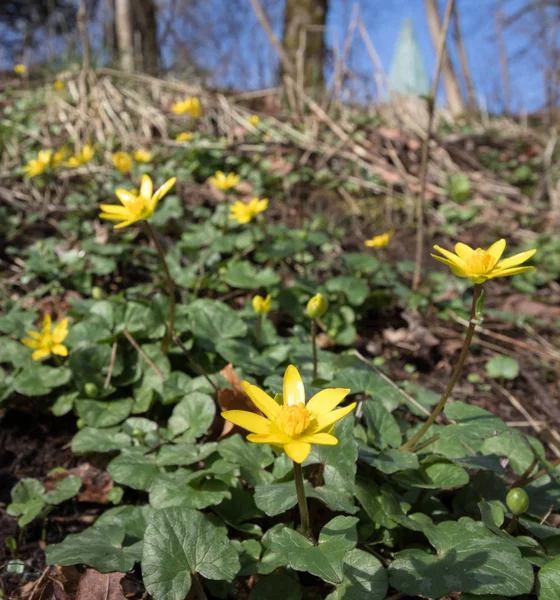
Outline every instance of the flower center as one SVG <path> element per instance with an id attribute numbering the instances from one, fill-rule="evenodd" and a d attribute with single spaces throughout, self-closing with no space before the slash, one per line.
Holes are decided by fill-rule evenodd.
<path id="1" fill-rule="evenodd" d="M 311 416 L 303 403 L 300 403 L 295 405 L 284 405 L 277 420 L 277 424 L 280 430 L 290 436 L 296 436 L 302 434 L 304 430 L 308 427 L 311 421 Z"/>
<path id="2" fill-rule="evenodd" d="M 475 274 L 485 274 L 491 271 L 497 262 L 496 258 L 486 251 L 480 248 L 477 248 L 466 261 L 467 267 L 469 272 Z"/>

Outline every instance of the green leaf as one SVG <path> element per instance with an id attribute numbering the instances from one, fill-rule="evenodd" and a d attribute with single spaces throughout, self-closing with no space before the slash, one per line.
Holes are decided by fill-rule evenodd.
<path id="1" fill-rule="evenodd" d="M 76 409 L 80 418 L 82 418 L 86 425 L 98 428 L 103 428 L 115 425 L 121 422 L 129 416 L 131 412 L 133 404 L 133 400 L 129 398 L 125 399 L 104 402 L 97 400 L 78 400 L 76 403 Z"/>
<path id="2" fill-rule="evenodd" d="M 531 436 L 526 436 L 516 429 L 513 429 L 492 437 L 485 440 L 482 446 L 482 450 L 483 454 L 494 454 L 498 456 L 503 456 L 508 458 L 512 468 L 517 475 L 522 475 L 531 464 L 533 462 L 535 453 L 540 457 L 544 457 L 544 449 L 541 443 L 535 438 Z"/>
<path id="3" fill-rule="evenodd" d="M 355 548 L 346 554 L 343 567 L 344 579 L 334 592 L 327 596 L 326 600 L 384 600 L 388 587 L 388 577 L 387 572 L 379 560 L 367 552 Z"/>
<path id="4" fill-rule="evenodd" d="M 200 512 L 187 508 L 168 508 L 155 513 L 146 530 L 142 560 L 143 582 L 148 592 L 157 600 L 184 600 L 191 588 L 192 575 L 198 573 L 207 579 L 220 580 L 231 580 L 238 572 L 240 565 L 237 551 L 227 537 L 225 529 L 214 525 Z"/>
<path id="5" fill-rule="evenodd" d="M 72 451 L 76 454 L 84 454 L 102 452 L 108 452 L 129 447 L 131 444 L 131 440 L 129 436 L 121 431 L 120 427 L 116 427 L 104 429 L 98 429 L 90 427 L 86 427 L 75 435 L 72 441 Z"/>
<path id="6" fill-rule="evenodd" d="M 44 495 L 44 500 L 49 504 L 59 504 L 75 496 L 79 491 L 82 485 L 82 478 L 72 475 L 66 477 L 55 482 L 55 488 L 46 492 Z"/>
<path id="7" fill-rule="evenodd" d="M 162 447 L 157 454 L 157 462 L 158 466 L 185 466 L 202 461 L 213 453 L 216 449 L 218 444 L 214 442 L 204 444 L 186 443 L 169 444 Z"/>
<path id="8" fill-rule="evenodd" d="M 220 341 L 227 339 L 242 337 L 246 335 L 247 331 L 247 326 L 234 310 L 222 302 L 206 299 L 199 299 L 191 303 L 189 307 L 190 323 L 190 329 L 195 336 L 214 346 L 218 345 Z"/>
<path id="9" fill-rule="evenodd" d="M 502 378 L 513 380 L 519 375 L 519 364 L 516 359 L 509 356 L 502 355 L 498 355 L 489 360 L 486 364 L 486 370 L 489 376 L 495 379 Z"/>
<path id="10" fill-rule="evenodd" d="M 418 457 L 414 454 L 410 452 L 400 451 L 394 448 L 389 449 L 382 452 L 377 452 L 369 448 L 360 449 L 359 456 L 360 460 L 376 468 L 380 471 L 386 474 L 390 474 L 406 470 L 419 468 L 419 464 Z"/>
<path id="11" fill-rule="evenodd" d="M 23 528 L 37 517 L 42 511 L 45 505 L 45 490 L 42 484 L 38 480 L 30 478 L 26 478 L 19 481 L 14 487 L 11 492 L 12 503 L 8 505 L 7 510 L 8 514 L 12 516 L 19 516 L 18 525 Z"/>
<path id="12" fill-rule="evenodd" d="M 468 200 L 471 195 L 471 185 L 468 176 L 462 172 L 458 172 L 447 176 L 447 189 L 450 200 L 459 204 Z"/>
<path id="13" fill-rule="evenodd" d="M 160 471 L 156 464 L 156 460 L 153 454 L 146 455 L 140 449 L 125 450 L 108 464 L 107 470 L 115 482 L 139 490 L 148 491 L 151 485 L 153 480 Z"/>
<path id="14" fill-rule="evenodd" d="M 386 409 L 391 412 L 406 400 L 398 387 L 394 387 L 386 381 L 376 372 L 368 368 L 350 368 L 346 367 L 336 373 L 335 377 L 331 383 L 331 387 L 350 388 L 351 394 L 364 393 L 371 397 L 375 402 L 381 402 Z"/>
<path id="15" fill-rule="evenodd" d="M 424 460 L 419 470 L 406 471 L 395 474 L 395 480 L 405 485 L 422 488 L 431 489 L 443 488 L 447 489 L 468 484 L 469 480 L 469 476 L 465 469 L 451 462 L 444 458 L 433 455 Z"/>
<path id="16" fill-rule="evenodd" d="M 198 392 L 192 392 L 174 407 L 168 422 L 168 426 L 169 430 L 173 436 L 188 432 L 189 438 L 193 440 L 206 433 L 214 419 L 216 411 L 216 406 L 214 401 L 211 396 Z"/>
<path id="17" fill-rule="evenodd" d="M 107 345 L 85 343 L 73 349 L 70 353 L 68 360 L 68 364 L 73 375 L 74 380 L 79 387 L 83 388 L 88 383 L 94 383 L 99 389 L 103 389 L 106 373 L 104 372 L 109 366 L 111 358 L 111 348 Z"/>
<path id="18" fill-rule="evenodd" d="M 537 590 L 538 596 L 538 600 L 558 600 L 560 597 L 560 558 L 557 558 L 540 569 L 538 576 Z"/>
<path id="19" fill-rule="evenodd" d="M 24 345 L 19 341 L 17 341 L 6 336 L 2 336 L 0 339 L 0 363 L 10 363 L 16 367 L 21 367 L 27 364 L 33 364 L 31 356 L 32 350 Z M 34 362 L 36 366 L 38 363 Z"/>
<path id="20" fill-rule="evenodd" d="M 148 523 L 152 516 L 154 511 L 149 505 L 137 506 L 125 505 L 108 509 L 98 517 L 93 526 L 93 527 L 98 528 L 114 527 L 115 528 L 124 528 L 126 536 L 136 541 L 142 540 Z"/>
<path id="21" fill-rule="evenodd" d="M 282 574 L 277 575 L 268 575 L 260 578 L 249 594 L 249 600 L 301 600 L 303 596 L 301 588 L 298 582 L 292 577 Z"/>
<path id="22" fill-rule="evenodd" d="M 424 531 L 437 551 L 435 555 L 424 549 L 412 548 L 396 553 L 394 561 L 389 568 L 390 584 L 398 590 L 411 595 L 422 595 L 438 598 L 452 592 L 467 592 L 477 594 L 502 594 L 506 596 L 515 596 L 530 592 L 533 585 L 533 569 L 530 563 L 522 557 L 518 548 L 497 537 L 482 524 L 464 516 L 457 522 L 448 521 Z"/>
<path id="23" fill-rule="evenodd" d="M 327 280 L 326 287 L 327 291 L 334 293 L 343 293 L 346 297 L 351 305 L 355 306 L 359 306 L 364 303 L 369 294 L 369 288 L 366 282 L 360 279 L 348 276 L 339 276 Z"/>
<path id="24" fill-rule="evenodd" d="M 343 582 L 343 562 L 346 554 L 356 546 L 357 542 L 356 526 L 358 519 L 354 517 L 337 516 L 326 524 L 321 531 L 317 546 L 307 538 L 295 531 L 286 527 L 271 534 L 270 539 L 270 549 L 281 555 L 290 567 L 299 571 L 305 571 L 317 576 L 325 581 L 336 584 Z"/>
<path id="25" fill-rule="evenodd" d="M 92 527 L 79 534 L 68 535 L 62 543 L 46 546 L 46 561 L 48 565 L 65 566 L 79 564 L 85 564 L 103 573 L 110 572 L 126 572 L 132 569 L 135 563 L 140 561 L 142 542 L 137 542 L 128 546 L 124 546 L 125 534 L 124 528 L 116 526 Z"/>
<path id="26" fill-rule="evenodd" d="M 218 449 L 219 454 L 226 460 L 241 467 L 241 477 L 252 486 L 269 483 L 273 482 L 273 475 L 265 470 L 265 468 L 271 465 L 274 461 L 274 457 L 269 446 L 259 444 L 247 443 L 238 433 L 219 442 Z"/>
<path id="27" fill-rule="evenodd" d="M 69 392 L 58 397 L 54 403 L 51 407 L 51 411 L 54 416 L 62 416 L 66 414 L 72 410 L 74 405 L 75 400 L 79 397 L 79 392 Z"/>
<path id="28" fill-rule="evenodd" d="M 397 422 L 390 412 L 385 408 L 381 402 L 369 401 L 363 402 L 363 412 L 368 431 L 368 438 L 372 445 L 381 449 L 386 449 L 389 445 L 396 449 L 402 444 L 402 437 L 400 429 Z"/>
<path id="29" fill-rule="evenodd" d="M 255 268 L 253 264 L 247 261 L 239 261 L 241 262 L 231 263 L 222 279 L 226 283 L 232 287 L 237 288 L 252 289 L 269 288 L 280 282 L 280 277 L 272 268 L 266 268 L 259 271 Z"/>
<path id="30" fill-rule="evenodd" d="M 17 392 L 23 395 L 32 396 L 40 396 L 49 394 L 52 389 L 64 385 L 70 381 L 72 375 L 69 369 L 61 367 L 51 367 L 36 363 L 30 365 L 22 370 L 14 379 L 14 387 Z"/>

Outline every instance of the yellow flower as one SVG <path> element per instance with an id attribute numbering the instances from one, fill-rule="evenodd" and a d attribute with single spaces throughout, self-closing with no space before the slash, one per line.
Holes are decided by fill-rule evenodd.
<path id="1" fill-rule="evenodd" d="M 95 152 L 94 147 L 90 144 L 86 144 L 75 154 L 66 161 L 65 166 L 73 168 L 79 167 L 91 161 L 93 157 Z"/>
<path id="2" fill-rule="evenodd" d="M 133 160 L 129 153 L 123 152 L 117 152 L 112 155 L 112 160 L 114 165 L 120 172 L 124 174 L 129 172 L 132 168 L 133 164 Z"/>
<path id="3" fill-rule="evenodd" d="M 306 312 L 308 316 L 312 319 L 319 319 L 325 314 L 328 309 L 328 302 L 324 296 L 320 293 L 316 293 L 308 302 L 306 308 Z"/>
<path id="4" fill-rule="evenodd" d="M 256 127 L 260 122 L 260 117 L 257 115 L 252 115 L 248 120 L 251 125 Z"/>
<path id="5" fill-rule="evenodd" d="M 53 89 L 57 90 L 58 91 L 64 90 L 66 86 L 64 82 L 61 80 L 55 80 L 55 81 L 53 84 Z"/>
<path id="6" fill-rule="evenodd" d="M 167 193 L 172 188 L 176 181 L 175 177 L 168 179 L 154 194 L 152 180 L 148 175 L 144 175 L 141 182 L 140 193 L 134 194 L 130 191 L 122 189 L 117 189 L 115 193 L 118 198 L 121 202 L 123 206 L 102 204 L 100 207 L 102 211 L 99 216 L 105 219 L 118 221 L 122 221 L 116 225 L 114 229 L 126 227 L 138 221 L 149 219 L 153 214 L 158 203 Z"/>
<path id="7" fill-rule="evenodd" d="M 215 176 L 208 178 L 209 183 L 218 189 L 225 191 L 236 186 L 240 180 L 240 176 L 233 173 L 224 174 L 222 171 L 216 171 Z"/>
<path id="8" fill-rule="evenodd" d="M 224 419 L 251 432 L 247 437 L 247 441 L 278 446 L 282 446 L 287 455 L 296 463 L 302 463 L 307 457 L 311 449 L 311 444 L 328 445 L 337 445 L 338 439 L 330 433 L 332 425 L 350 413 L 355 408 L 356 403 L 334 410 L 351 391 L 347 389 L 325 389 L 313 396 L 306 405 L 303 382 L 297 369 L 291 364 L 284 374 L 282 405 L 278 403 L 261 389 L 243 380 L 243 388 L 255 405 L 265 416 L 261 416 L 252 412 L 237 410 L 226 411 L 222 413 Z"/>
<path id="9" fill-rule="evenodd" d="M 24 75 L 27 71 L 27 67 L 23 64 L 18 64 L 14 65 L 14 72 L 19 75 Z"/>
<path id="10" fill-rule="evenodd" d="M 456 243 L 454 253 L 435 245 L 434 249 L 441 253 L 444 257 L 432 254 L 433 258 L 448 265 L 456 276 L 469 279 L 474 283 L 479 284 L 491 278 L 509 276 L 527 271 L 535 268 L 531 266 L 520 267 L 519 265 L 526 261 L 535 254 L 536 249 L 526 251 L 505 259 L 500 260 L 506 246 L 506 239 L 500 239 L 486 250 L 479 248 L 475 250 L 463 243 Z"/>
<path id="11" fill-rule="evenodd" d="M 268 199 L 260 199 L 256 197 L 251 199 L 248 205 L 241 201 L 236 201 L 230 208 L 230 212 L 229 219 L 235 219 L 240 224 L 247 224 L 256 216 L 267 209 L 268 205 Z"/>
<path id="12" fill-rule="evenodd" d="M 68 154 L 68 150 L 66 147 L 62 147 L 55 152 L 52 157 L 51 164 L 53 168 L 57 168 L 65 161 Z"/>
<path id="13" fill-rule="evenodd" d="M 191 116 L 195 118 L 199 118 L 202 113 L 201 104 L 199 99 L 195 97 L 186 97 L 185 100 L 177 102 L 172 105 L 171 110 L 173 113 L 178 114 L 190 113 Z"/>
<path id="14" fill-rule="evenodd" d="M 52 321 L 50 315 L 46 314 L 44 317 L 42 332 L 32 331 L 26 333 L 31 337 L 22 339 L 21 342 L 27 346 L 35 350 L 32 355 L 33 360 L 38 360 L 48 357 L 51 353 L 57 355 L 64 357 L 68 355 L 68 349 L 62 343 L 68 334 L 68 319 L 64 319 L 57 324 L 52 329 Z"/>
<path id="15" fill-rule="evenodd" d="M 37 159 L 30 159 L 24 167 L 25 174 L 25 178 L 31 178 L 41 174 L 45 172 L 51 165 L 52 154 L 52 150 L 41 150 L 38 154 Z"/>
<path id="16" fill-rule="evenodd" d="M 370 247 L 377 248 L 381 248 L 387 245 L 394 234 L 394 230 L 391 230 L 383 234 L 378 235 L 364 242 L 365 246 Z"/>
<path id="17" fill-rule="evenodd" d="M 270 293 L 264 298 L 259 295 L 253 297 L 252 301 L 252 305 L 255 312 L 258 315 L 266 314 L 270 312 L 271 304 L 271 298 L 272 300 Z"/>
<path id="18" fill-rule="evenodd" d="M 194 133 L 190 132 L 180 132 L 175 138 L 176 141 L 186 142 L 191 141 L 194 139 Z"/>
<path id="19" fill-rule="evenodd" d="M 152 156 L 151 152 L 148 151 L 143 149 L 138 149 L 140 150 L 136 150 L 133 154 L 133 157 L 137 162 L 144 163 L 150 162 Z"/>

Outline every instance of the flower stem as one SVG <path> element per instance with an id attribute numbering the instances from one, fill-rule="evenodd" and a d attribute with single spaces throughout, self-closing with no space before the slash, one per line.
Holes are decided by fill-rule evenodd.
<path id="1" fill-rule="evenodd" d="M 317 324 L 315 319 L 312 319 L 311 326 L 312 347 L 313 365 L 313 379 L 317 379 L 317 344 L 316 340 L 317 334 Z"/>
<path id="2" fill-rule="evenodd" d="M 401 446 L 400 450 L 409 450 L 415 447 L 437 418 L 444 408 L 447 401 L 459 377 L 469 350 L 471 341 L 474 334 L 477 322 L 476 315 L 476 308 L 477 302 L 482 290 L 482 284 L 475 284 L 473 292 L 473 297 L 469 325 L 465 337 L 462 350 L 450 380 L 441 397 L 437 405 L 427 420 L 417 433 Z"/>
<path id="3" fill-rule="evenodd" d="M 304 486 L 304 482 L 301 464 L 294 462 L 294 477 L 300 514 L 300 529 L 302 534 L 311 539 L 312 537 L 310 528 L 308 506 Z"/>
<path id="4" fill-rule="evenodd" d="M 263 315 L 261 314 L 260 314 L 257 316 L 257 320 L 255 332 L 255 343 L 258 347 L 262 326 Z"/>
<path id="5" fill-rule="evenodd" d="M 170 304 L 170 309 L 169 322 L 166 326 L 166 331 L 161 345 L 161 349 L 164 354 L 167 354 L 170 346 L 173 334 L 175 317 L 175 286 L 169 271 L 165 256 L 165 250 L 155 231 L 151 226 L 148 221 L 142 221 L 144 228 L 149 238 L 153 241 L 158 253 L 163 270 L 167 285 Z"/>

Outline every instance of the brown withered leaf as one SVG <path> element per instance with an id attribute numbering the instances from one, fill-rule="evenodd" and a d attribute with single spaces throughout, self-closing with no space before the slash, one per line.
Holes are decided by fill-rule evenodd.
<path id="1" fill-rule="evenodd" d="M 55 488 L 57 482 L 71 475 L 81 477 L 83 484 L 77 497 L 78 501 L 104 504 L 108 503 L 107 495 L 114 486 L 114 482 L 108 473 L 100 470 L 88 463 L 82 463 L 81 465 L 63 472 L 51 474 L 42 482 L 47 491 Z"/>
<path id="2" fill-rule="evenodd" d="M 75 600 L 126 600 L 121 588 L 121 580 L 125 575 L 125 573 L 100 573 L 92 569 L 87 569 L 80 579 L 76 595 Z"/>
<path id="3" fill-rule="evenodd" d="M 546 322 L 552 323 L 560 319 L 560 306 L 549 305 L 536 301 L 531 300 L 520 294 L 514 294 L 507 297 L 501 308 L 502 311 L 529 315 L 541 319 Z"/>
<path id="4" fill-rule="evenodd" d="M 236 374 L 232 364 L 230 363 L 220 371 L 230 386 L 230 388 L 223 388 L 218 391 L 218 403 L 222 411 L 235 410 L 243 410 L 258 414 L 262 414 L 252 402 L 243 389 L 241 378 Z M 224 421 L 224 425 L 221 433 L 219 439 L 226 437 L 234 432 L 243 430 L 238 428 L 228 421 Z"/>

